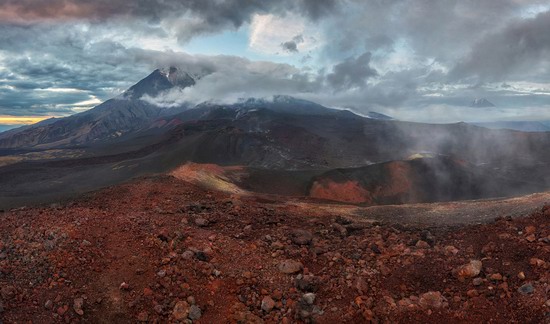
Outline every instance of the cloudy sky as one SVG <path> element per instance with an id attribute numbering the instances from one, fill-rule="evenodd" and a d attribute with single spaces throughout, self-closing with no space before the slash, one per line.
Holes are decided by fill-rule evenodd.
<path id="1" fill-rule="evenodd" d="M 82 111 L 118 94 L 157 68 L 175 65 L 203 78 L 194 89 L 185 93 L 189 100 L 229 100 L 240 97 L 285 94 L 313 100 L 332 107 L 351 108 L 359 112 L 378 111 L 404 120 L 438 122 L 507 120 L 550 120 L 550 5 L 547 1 L 521 0 L 240 0 L 0 0 L 0 125 L 29 123 L 48 116 L 63 116 Z M 487 98 L 495 107 L 469 107 L 474 98 Z"/>

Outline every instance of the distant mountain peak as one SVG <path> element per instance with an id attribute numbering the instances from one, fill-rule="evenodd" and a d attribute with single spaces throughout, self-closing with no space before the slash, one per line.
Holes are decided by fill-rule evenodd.
<path id="1" fill-rule="evenodd" d="M 139 99 L 146 95 L 153 97 L 157 96 L 161 92 L 175 87 L 184 88 L 195 85 L 196 81 L 189 73 L 172 66 L 164 69 L 157 69 L 124 92 L 123 98 L 128 99 Z"/>
<path id="2" fill-rule="evenodd" d="M 476 98 L 471 102 L 470 107 L 495 107 L 495 105 L 486 99 L 484 98 Z"/>

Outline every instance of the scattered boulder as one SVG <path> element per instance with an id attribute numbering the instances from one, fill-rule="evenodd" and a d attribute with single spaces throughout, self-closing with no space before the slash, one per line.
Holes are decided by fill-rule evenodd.
<path id="1" fill-rule="evenodd" d="M 189 319 L 190 319 L 194 321 L 200 319 L 202 315 L 202 312 L 200 308 L 196 305 L 191 305 L 189 309 Z"/>
<path id="2" fill-rule="evenodd" d="M 189 316 L 190 310 L 189 304 L 185 301 L 178 301 L 175 305 L 172 312 L 172 316 L 177 320 L 183 320 L 187 318 Z"/>
<path id="3" fill-rule="evenodd" d="M 280 272 L 287 274 L 292 274 L 300 272 L 303 268 L 303 264 L 301 262 L 289 259 L 287 259 L 280 262 L 278 268 Z"/>
<path id="4" fill-rule="evenodd" d="M 313 293 L 307 293 L 303 295 L 302 298 L 303 301 L 310 305 L 313 305 L 315 301 L 316 295 Z"/>
<path id="5" fill-rule="evenodd" d="M 463 265 L 457 268 L 453 271 L 454 275 L 461 281 L 463 281 L 468 278 L 473 278 L 479 275 L 481 271 L 482 267 L 482 262 L 478 260 L 472 260 L 467 264 Z"/>
<path id="6" fill-rule="evenodd" d="M 299 275 L 295 280 L 295 287 L 300 290 L 306 292 L 313 292 L 317 291 L 320 283 L 318 278 L 312 275 L 305 275 L 303 276 Z"/>
<path id="7" fill-rule="evenodd" d="M 186 251 L 182 253 L 182 258 L 188 260 L 192 259 L 193 258 L 195 254 L 194 252 L 190 250 L 186 250 Z"/>
<path id="8" fill-rule="evenodd" d="M 122 290 L 130 290 L 130 285 L 128 283 L 124 282 L 122 283 L 121 283 L 119 287 L 121 291 Z"/>
<path id="9" fill-rule="evenodd" d="M 84 314 L 83 308 L 84 304 L 84 299 L 82 298 L 75 298 L 73 302 L 73 309 L 77 315 L 83 316 Z"/>
<path id="10" fill-rule="evenodd" d="M 293 243 L 299 245 L 306 245 L 310 244 L 313 238 L 313 235 L 309 231 L 298 229 L 294 229 L 290 234 L 290 238 Z"/>
<path id="11" fill-rule="evenodd" d="M 531 283 L 527 283 L 518 288 L 518 292 L 524 295 L 534 294 L 534 287 Z"/>
<path id="12" fill-rule="evenodd" d="M 446 300 L 439 291 L 430 291 L 428 292 L 423 294 L 418 297 L 420 297 L 418 302 L 421 307 L 424 308 L 430 308 L 434 309 L 439 308 L 446 306 Z"/>
<path id="13" fill-rule="evenodd" d="M 208 226 L 209 222 L 205 218 L 199 217 L 198 217 L 194 219 L 195 226 L 196 225 L 200 227 L 204 227 Z"/>
<path id="14" fill-rule="evenodd" d="M 137 321 L 140 322 L 147 322 L 149 318 L 149 314 L 147 312 L 143 311 L 139 313 L 137 317 Z"/>
<path id="15" fill-rule="evenodd" d="M 262 300 L 261 305 L 261 309 L 267 313 L 269 312 L 275 307 L 275 303 L 273 299 L 269 296 L 265 296 Z"/>
<path id="16" fill-rule="evenodd" d="M 15 293 L 16 293 L 15 287 L 11 286 L 5 286 L 0 289 L 0 296 L 5 300 L 9 300 L 15 297 Z"/>

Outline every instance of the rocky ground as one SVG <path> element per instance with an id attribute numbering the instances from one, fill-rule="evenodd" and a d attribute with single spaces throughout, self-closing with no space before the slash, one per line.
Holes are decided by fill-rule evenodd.
<path id="1" fill-rule="evenodd" d="M 412 228 L 388 221 L 382 223 L 334 212 L 252 196 L 240 196 L 206 190 L 169 176 L 146 178 L 103 190 L 75 201 L 43 207 L 21 208 L 0 213 L 0 323 L 90 322 L 95 323 L 173 322 L 190 323 L 288 323 L 299 322 L 338 323 L 389 322 L 412 323 L 424 322 L 443 323 L 550 323 L 550 207 L 541 207 L 532 214 L 521 218 L 502 218 L 486 224 L 455 227 Z"/>

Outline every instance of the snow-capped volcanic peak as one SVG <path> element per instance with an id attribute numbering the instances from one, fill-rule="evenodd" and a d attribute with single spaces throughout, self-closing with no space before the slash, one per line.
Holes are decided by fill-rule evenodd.
<path id="1" fill-rule="evenodd" d="M 186 72 L 173 67 L 165 69 L 158 69 L 154 71 L 148 76 L 131 87 L 123 94 L 123 98 L 128 99 L 140 99 L 144 96 L 155 97 L 164 91 L 177 87 L 181 89 L 195 85 L 195 79 Z"/>
<path id="2" fill-rule="evenodd" d="M 477 98 L 473 100 L 470 106 L 473 107 L 495 107 L 495 105 L 486 99 L 484 98 Z"/>
<path id="3" fill-rule="evenodd" d="M 195 84 L 195 78 L 188 73 L 175 67 L 171 66 L 171 67 L 164 69 L 159 70 L 160 73 L 167 78 L 168 81 L 174 86 L 178 86 L 184 88 Z"/>

